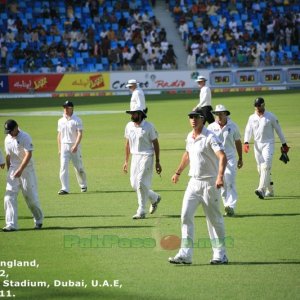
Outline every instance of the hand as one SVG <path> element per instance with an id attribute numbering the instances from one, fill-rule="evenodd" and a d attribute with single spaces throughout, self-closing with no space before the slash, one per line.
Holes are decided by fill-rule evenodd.
<path id="1" fill-rule="evenodd" d="M 72 153 L 76 153 L 78 148 L 78 146 L 74 145 L 73 147 L 72 145 L 71 152 Z"/>
<path id="2" fill-rule="evenodd" d="M 177 173 L 175 173 L 172 177 L 172 181 L 175 185 L 179 180 L 179 176 L 181 176 Z"/>
<path id="3" fill-rule="evenodd" d="M 15 178 L 19 178 L 22 174 L 23 170 L 19 168 L 20 169 L 18 169 L 11 175 Z"/>
<path id="4" fill-rule="evenodd" d="M 5 163 L 0 165 L 1 169 L 4 169 L 5 165 Z"/>
<path id="5" fill-rule="evenodd" d="M 128 162 L 125 162 L 123 166 L 123 171 L 126 175 L 128 171 Z"/>
<path id="6" fill-rule="evenodd" d="M 161 166 L 159 162 L 156 162 L 156 167 L 155 165 L 156 172 L 159 176 L 160 175 L 162 171 L 162 170 Z"/>
<path id="7" fill-rule="evenodd" d="M 218 189 L 224 186 L 224 183 L 223 176 L 218 176 L 216 182 L 216 188 Z"/>
<path id="8" fill-rule="evenodd" d="M 249 144 L 248 143 L 244 143 L 243 147 L 243 151 L 246 153 L 248 153 L 250 149 Z"/>
<path id="9" fill-rule="evenodd" d="M 237 163 L 237 165 L 238 169 L 242 168 L 243 164 L 243 160 L 241 159 L 239 159 Z"/>
<path id="10" fill-rule="evenodd" d="M 289 148 L 291 148 L 286 145 L 288 144 L 282 144 L 281 151 L 281 153 L 288 153 L 289 152 Z"/>

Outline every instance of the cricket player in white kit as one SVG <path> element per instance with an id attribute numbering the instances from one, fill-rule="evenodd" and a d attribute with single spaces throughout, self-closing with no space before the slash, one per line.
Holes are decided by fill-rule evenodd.
<path id="1" fill-rule="evenodd" d="M 238 126 L 228 117 L 230 113 L 225 106 L 220 104 L 216 106 L 216 109 L 212 113 L 216 115 L 216 121 L 208 125 L 207 129 L 211 130 L 220 140 L 222 142 L 227 159 L 227 165 L 225 170 L 224 179 L 224 187 L 221 187 L 221 194 L 223 202 L 225 209 L 225 216 L 231 217 L 235 215 L 235 210 L 238 198 L 236 186 L 236 176 L 237 168 L 241 168 L 243 165 L 243 161 L 242 156 L 243 152 L 242 146 L 241 137 Z M 238 156 L 238 161 L 236 158 L 236 151 Z"/>
<path id="2" fill-rule="evenodd" d="M 139 107 L 146 115 L 148 110 L 148 108 L 147 110 L 145 98 L 143 90 L 139 87 L 137 80 L 133 79 L 129 79 L 126 85 L 126 87 L 130 89 L 131 93 L 132 93 L 130 103 L 130 107 Z"/>
<path id="3" fill-rule="evenodd" d="M 42 227 L 44 216 L 40 204 L 37 189 L 37 182 L 32 155 L 33 147 L 31 137 L 25 132 L 19 129 L 16 120 L 7 120 L 4 126 L 7 135 L 5 139 L 6 164 L 8 169 L 6 190 L 4 198 L 5 219 L 6 225 L 3 229 L 3 231 L 8 232 L 14 231 L 18 229 L 18 207 L 17 198 L 20 188 L 21 190 L 27 205 L 31 212 L 35 223 L 34 229 L 41 229 Z"/>
<path id="4" fill-rule="evenodd" d="M 63 106 L 64 108 L 64 112 L 63 117 L 58 120 L 58 134 L 57 138 L 58 146 L 58 151 L 60 155 L 60 172 L 61 190 L 57 193 L 60 195 L 65 195 L 69 193 L 69 161 L 71 160 L 73 164 L 77 180 L 82 192 L 87 192 L 87 184 L 86 175 L 83 164 L 82 160 L 81 149 L 81 142 L 82 138 L 83 126 L 81 119 L 73 113 L 74 106 L 72 102 L 66 101 Z"/>
<path id="5" fill-rule="evenodd" d="M 225 232 L 223 216 L 220 211 L 220 188 L 224 186 L 224 182 L 223 178 L 227 161 L 222 144 L 218 138 L 213 133 L 204 127 L 205 119 L 202 109 L 199 108 L 189 113 L 190 123 L 193 129 L 187 136 L 186 145 L 186 150 L 176 171 L 172 178 L 173 183 L 177 183 L 181 174 L 187 165 L 190 164 L 189 176 L 191 177 L 184 195 L 181 214 L 181 230 L 182 236 L 181 247 L 179 251 L 175 256 L 169 258 L 169 262 L 175 264 L 192 264 L 194 233 L 194 215 L 199 204 L 201 204 L 206 216 L 207 226 L 213 250 L 213 257 L 210 263 L 215 265 L 228 263 L 225 246 Z"/>
<path id="6" fill-rule="evenodd" d="M 199 103 L 194 109 L 198 108 L 202 108 L 202 110 L 206 119 L 206 120 L 209 124 L 215 122 L 214 117 L 211 112 L 213 110 L 212 106 L 211 95 L 211 91 L 210 89 L 206 84 L 207 79 L 203 76 L 199 75 L 201 76 L 198 76 L 196 82 L 198 83 L 200 90 L 199 99 Z"/>
<path id="7" fill-rule="evenodd" d="M 260 199 L 264 199 L 264 197 L 269 197 L 274 196 L 273 183 L 271 179 L 271 170 L 275 143 L 274 130 L 275 130 L 282 144 L 281 151 L 285 153 L 289 152 L 289 147 L 287 146 L 285 138 L 276 116 L 270 112 L 265 110 L 265 102 L 263 98 L 259 97 L 254 100 L 255 111 L 256 112 L 249 117 L 245 130 L 244 141 L 244 152 L 249 153 L 249 143 L 253 134 L 254 140 L 254 152 L 257 165 L 257 169 L 260 176 L 259 185 L 255 192 L 255 193 Z"/>
<path id="8" fill-rule="evenodd" d="M 157 173 L 160 174 L 162 170 L 160 163 L 159 156 L 160 152 L 158 138 L 158 134 L 152 123 L 146 121 L 145 118 L 147 117 L 142 107 L 131 105 L 131 110 L 125 112 L 131 114 L 131 122 L 128 123 L 125 128 L 125 137 L 126 141 L 125 146 L 125 161 L 123 166 L 123 170 L 126 174 L 128 171 L 128 164 L 131 153 L 130 181 L 132 188 L 136 191 L 138 200 L 138 208 L 136 213 L 133 217 L 133 219 L 144 219 L 146 215 L 146 205 L 149 198 L 151 204 L 149 212 L 152 214 L 156 211 L 158 204 L 161 200 L 161 196 L 152 190 L 151 191 L 152 178 L 153 174 L 154 156 L 155 154 L 155 168 Z"/>

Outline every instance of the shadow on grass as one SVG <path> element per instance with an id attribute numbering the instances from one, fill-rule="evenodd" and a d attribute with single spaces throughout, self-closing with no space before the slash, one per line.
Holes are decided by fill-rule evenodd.
<path id="1" fill-rule="evenodd" d="M 253 261 L 252 262 L 240 261 L 242 262 L 236 261 L 231 261 L 226 265 L 222 265 L 216 266 L 214 265 L 210 265 L 210 263 L 203 263 L 187 265 L 181 264 L 174 264 L 174 266 L 179 267 L 197 267 L 202 266 L 200 267 L 207 266 L 208 266 L 212 268 L 223 267 L 231 266 L 248 265 L 246 266 L 253 265 L 291 265 L 295 264 L 296 265 L 300 264 L 300 260 L 298 260 L 294 259 L 296 260 L 282 261 L 267 261 L 263 262 L 261 261 L 257 262 Z"/>
<path id="2" fill-rule="evenodd" d="M 261 201 L 267 201 L 282 200 L 300 200 L 300 196 L 285 196 L 283 195 L 281 196 L 267 197 Z"/>
<path id="3" fill-rule="evenodd" d="M 133 190 L 126 190 L 120 191 L 116 190 L 106 191 L 95 190 L 97 191 L 89 191 L 89 194 L 106 193 L 137 193 Z M 184 189 L 173 189 L 167 190 L 155 189 L 156 192 L 183 192 L 186 190 Z M 83 194 L 79 192 L 80 193 L 71 193 L 74 194 Z M 69 196 L 65 196 L 63 197 L 67 197 Z"/>
<path id="4" fill-rule="evenodd" d="M 177 214 L 179 215 L 163 215 L 160 217 L 167 218 L 179 218 L 180 220 L 181 216 L 182 215 Z M 194 217 L 196 218 L 205 218 L 205 216 L 201 216 L 197 215 L 197 216 Z"/>
<path id="5" fill-rule="evenodd" d="M 151 228 L 155 226 L 149 225 L 121 225 L 113 226 L 109 225 L 107 226 L 73 226 L 69 227 L 65 226 L 51 226 L 43 227 L 42 229 L 36 230 L 32 228 L 22 228 L 14 232 L 22 231 L 38 231 L 36 232 L 42 231 L 61 230 L 67 230 L 86 229 L 120 229 L 129 228 L 134 229 L 147 228 Z"/>
<path id="6" fill-rule="evenodd" d="M 235 218 L 239 218 L 256 217 L 278 217 L 295 216 L 299 216 L 300 214 L 300 213 L 276 213 L 270 214 L 262 213 L 264 214 L 256 213 L 254 214 L 241 214 L 235 215 L 234 219 Z"/>

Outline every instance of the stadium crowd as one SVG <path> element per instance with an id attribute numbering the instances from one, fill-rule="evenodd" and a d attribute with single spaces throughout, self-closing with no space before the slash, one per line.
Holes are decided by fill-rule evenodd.
<path id="1" fill-rule="evenodd" d="M 300 6 L 299 1 L 287 0 L 257 1 L 253 0 L 243 1 L 231 0 L 209 1 L 170 1 L 170 9 L 177 25 L 179 32 L 189 54 L 187 62 L 190 69 L 196 68 L 213 67 L 245 67 L 251 66 L 256 67 L 263 66 L 286 65 L 299 64 L 300 58 L 299 50 L 300 42 Z"/>
<path id="2" fill-rule="evenodd" d="M 54 72 L 60 73 L 78 71 L 129 70 L 165 70 L 177 68 L 177 58 L 172 45 L 168 42 L 167 35 L 172 34 L 173 29 L 161 27 L 148 0 L 116 1 L 90 0 L 67 0 L 45 1 L 16 0 L 10 1 L 0 0 L 0 23 L 1 73 Z M 174 18 L 179 32 L 188 52 L 187 67 L 191 69 L 198 68 L 234 67 L 272 65 L 284 65 L 299 64 L 300 28 L 300 6 L 296 0 L 251 1 L 221 0 L 210 1 L 182 0 L 168 0 L 166 5 Z"/>

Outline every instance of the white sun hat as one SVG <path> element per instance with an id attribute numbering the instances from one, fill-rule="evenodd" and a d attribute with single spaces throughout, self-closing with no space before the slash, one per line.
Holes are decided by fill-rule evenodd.
<path id="1" fill-rule="evenodd" d="M 138 84 L 137 80 L 133 79 L 132 79 L 128 80 L 128 81 L 126 85 L 127 88 L 133 86 L 133 85 L 137 85 Z"/>
<path id="2" fill-rule="evenodd" d="M 217 104 L 219 105 L 216 105 L 216 107 L 214 111 L 211 112 L 214 114 L 220 112 L 226 112 L 228 116 L 229 114 L 230 116 L 230 111 L 228 111 L 224 105 L 220 104 Z"/>
<path id="3" fill-rule="evenodd" d="M 198 75 L 196 82 L 204 81 L 208 81 L 207 80 L 204 76 L 200 75 L 199 77 Z"/>

